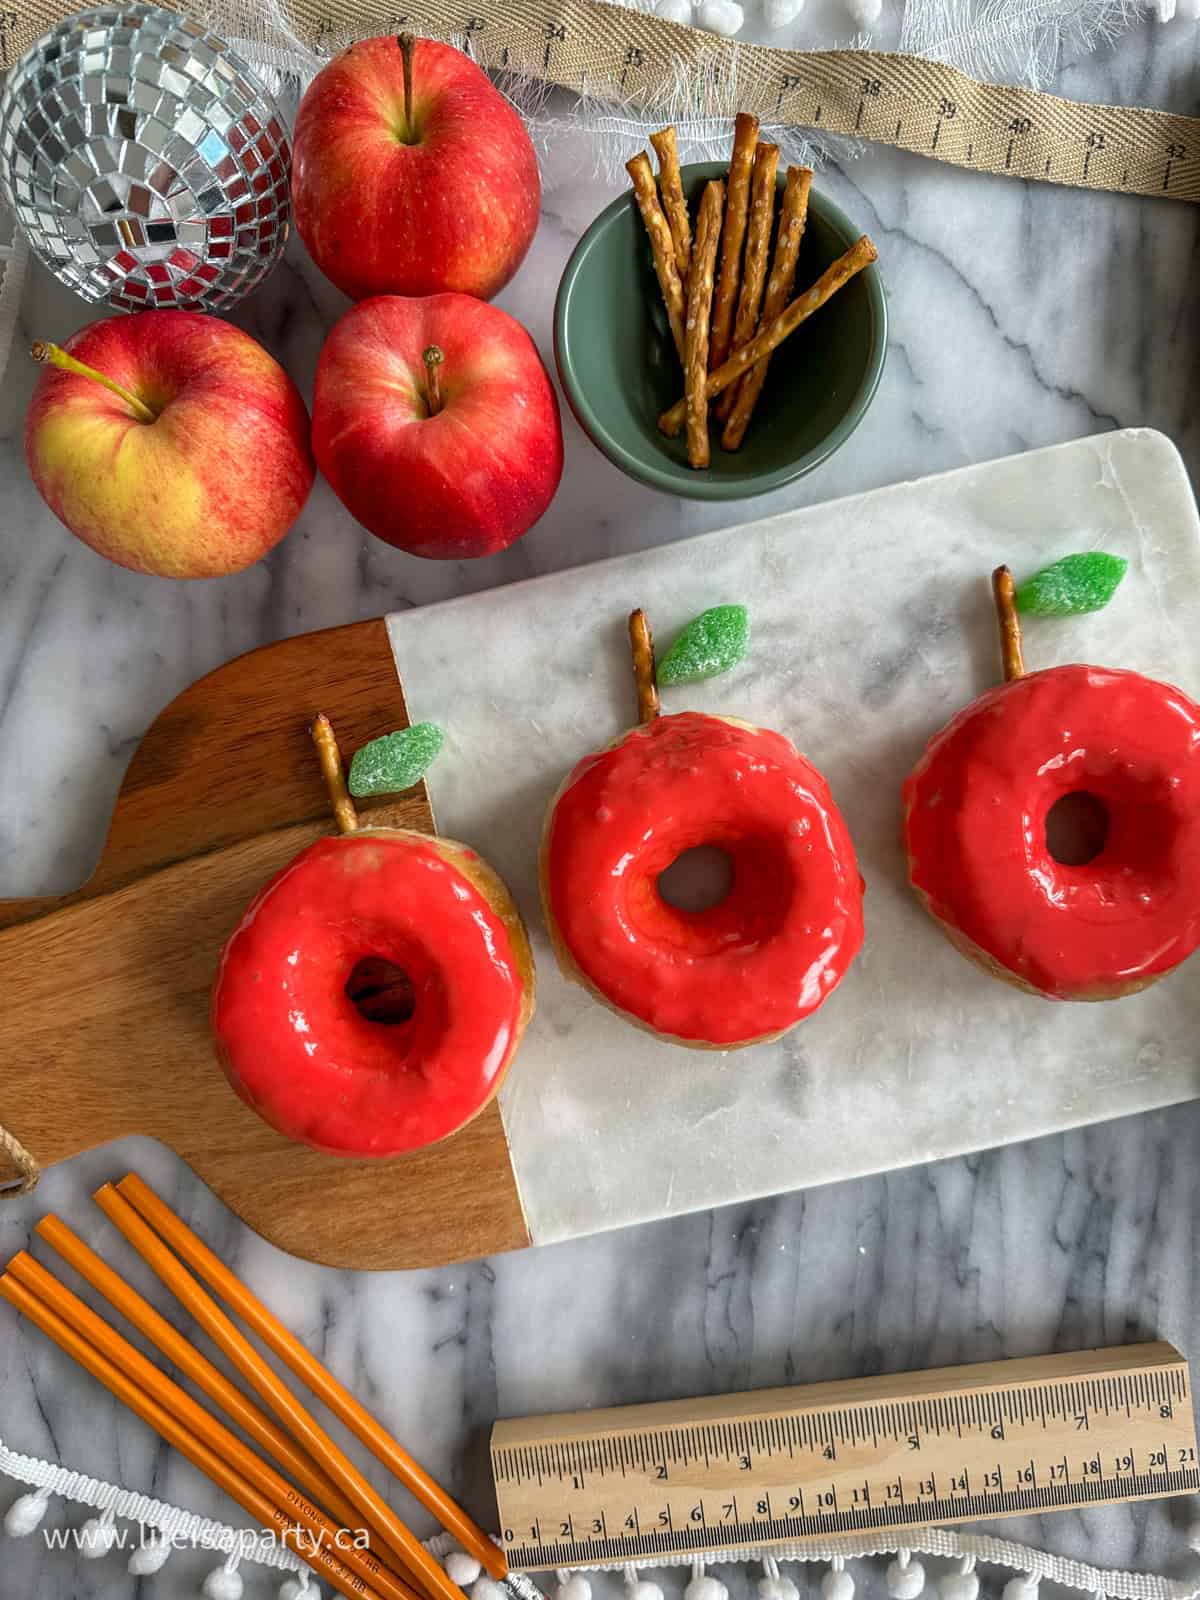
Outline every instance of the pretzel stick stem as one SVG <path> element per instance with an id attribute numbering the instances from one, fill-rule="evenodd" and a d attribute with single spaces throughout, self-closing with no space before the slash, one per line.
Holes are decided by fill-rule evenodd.
<path id="1" fill-rule="evenodd" d="M 756 151 L 752 181 L 744 263 L 731 349 L 736 351 L 744 347 L 756 333 L 765 283 L 774 212 L 779 148 L 774 144 L 760 143 Z M 736 387 L 732 387 L 720 397 L 716 409 L 718 418 L 724 420 L 732 410 L 737 392 Z"/>
<path id="2" fill-rule="evenodd" d="M 316 748 L 334 816 L 341 833 L 345 834 L 357 831 L 359 824 L 358 814 L 348 791 L 340 753 L 332 725 L 325 714 L 321 713 L 315 719 L 309 730 Z"/>
<path id="3" fill-rule="evenodd" d="M 712 330 L 709 355 L 711 369 L 720 366 L 729 354 L 741 272 L 741 259 L 747 224 L 751 182 L 759 126 L 757 117 L 747 113 L 738 113 L 735 122 L 735 136 L 729 171 L 720 265 L 712 316 Z"/>
<path id="4" fill-rule="evenodd" d="M 691 229 L 688 208 L 683 192 L 675 129 L 671 126 L 650 135 L 650 142 L 658 158 L 662 205 L 669 224 L 673 242 L 677 269 L 681 282 L 686 284 L 691 258 Z"/>
<path id="5" fill-rule="evenodd" d="M 642 151 L 625 165 L 632 182 L 636 200 L 650 240 L 656 274 L 663 297 L 673 338 L 682 365 L 685 359 L 684 304 L 684 289 L 678 272 L 671 232 L 659 201 L 649 158 Z"/>
<path id="6" fill-rule="evenodd" d="M 863 236 L 841 257 L 831 265 L 812 287 L 793 301 L 782 314 L 756 335 L 751 342 L 708 376 L 706 390 L 708 399 L 715 398 L 764 357 L 774 351 L 790 334 L 819 309 L 852 278 L 877 258 L 875 247 L 867 236 Z M 660 416 L 658 426 L 667 437 L 677 436 L 688 417 L 686 397 Z"/>
<path id="7" fill-rule="evenodd" d="M 655 721 L 661 710 L 657 685 L 653 638 L 645 611 L 638 607 L 629 615 L 628 628 L 634 672 L 639 725 Z"/>
<path id="8" fill-rule="evenodd" d="M 991 581 L 999 628 L 1004 680 L 1010 682 L 1023 677 L 1026 670 L 1024 661 L 1021 625 L 1016 609 L 1014 578 L 1008 565 L 1001 565 L 993 572 Z"/>
<path id="9" fill-rule="evenodd" d="M 695 469 L 707 468 L 710 461 L 708 410 L 708 358 L 716 256 L 721 224 L 724 185 L 717 179 L 706 185 L 701 201 L 691 270 L 689 274 L 685 354 L 685 400 L 688 463 Z"/>
<path id="10" fill-rule="evenodd" d="M 805 229 L 813 173 L 809 168 L 789 167 L 787 175 L 774 254 L 758 326 L 760 332 L 785 310 L 793 295 L 800 247 Z M 766 357 L 749 371 L 731 392 L 733 397 L 722 440 L 723 447 L 730 451 L 740 448 L 766 378 L 770 359 Z"/>

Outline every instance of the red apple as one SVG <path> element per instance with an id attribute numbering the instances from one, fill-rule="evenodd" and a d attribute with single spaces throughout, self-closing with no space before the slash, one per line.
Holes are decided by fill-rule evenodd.
<path id="1" fill-rule="evenodd" d="M 50 363 L 35 389 L 26 420 L 24 449 L 34 482 L 49 506 L 74 534 L 98 553 L 133 571 L 175 578 L 205 578 L 237 572 L 256 562 L 284 537 L 304 505 L 314 477 L 306 406 L 284 369 L 251 336 L 216 318 L 192 312 L 164 309 L 113 317 L 86 326 L 60 347 L 38 343 L 33 354 Z"/>
<path id="2" fill-rule="evenodd" d="M 462 53 L 440 42 L 385 36 L 354 43 L 322 69 L 305 94 L 298 114 L 293 145 L 293 206 L 297 227 L 316 264 L 340 289 L 357 300 L 381 293 L 427 295 L 449 290 L 491 299 L 513 276 L 533 239 L 540 208 L 540 184 L 535 153 L 521 118 L 477 65 Z"/>
<path id="3" fill-rule="evenodd" d="M 421 299 L 380 296 L 355 305 L 332 329 L 319 358 L 313 406 L 313 446 L 319 467 L 350 512 L 379 539 L 420 556 L 449 559 L 487 555 L 505 549 L 540 518 L 555 494 L 563 468 L 563 444 L 557 397 L 529 333 L 507 313 L 464 294 L 443 294 Z"/>

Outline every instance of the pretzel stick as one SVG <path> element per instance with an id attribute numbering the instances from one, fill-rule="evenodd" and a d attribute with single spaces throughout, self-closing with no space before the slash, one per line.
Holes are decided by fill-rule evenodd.
<path id="1" fill-rule="evenodd" d="M 638 722 L 643 725 L 654 721 L 660 713 L 660 701 L 657 687 L 653 637 L 644 609 L 638 608 L 630 614 L 628 625 L 637 699 Z"/>
<path id="2" fill-rule="evenodd" d="M 715 261 L 720 233 L 724 186 L 718 179 L 706 185 L 701 201 L 691 270 L 689 274 L 685 356 L 685 402 L 688 462 L 692 468 L 707 468 L 710 460 L 707 389 L 710 318 L 713 298 Z"/>
<path id="3" fill-rule="evenodd" d="M 1021 624 L 1016 610 L 1014 581 L 1010 568 L 1002 564 L 992 573 L 992 586 L 999 628 L 1004 679 L 1010 682 L 1025 676 Z"/>
<path id="4" fill-rule="evenodd" d="M 741 287 L 733 333 L 732 352 L 747 345 L 756 332 L 766 275 L 773 221 L 779 147 L 761 142 L 756 149 Z M 716 408 L 717 417 L 724 420 L 733 408 L 737 390 L 731 387 L 720 399 Z"/>
<path id="5" fill-rule="evenodd" d="M 681 364 L 685 357 L 684 312 L 684 291 L 677 268 L 672 236 L 660 204 L 649 159 L 643 151 L 628 162 L 625 167 L 632 181 L 638 206 L 650 240 L 656 273 L 666 308 L 672 334 Z"/>
<path id="6" fill-rule="evenodd" d="M 712 318 L 712 333 L 710 345 L 710 369 L 720 366 L 729 354 L 741 269 L 741 257 L 746 230 L 751 178 L 759 127 L 757 116 L 739 112 L 735 121 L 735 137 L 729 172 L 720 267 Z"/>
<path id="7" fill-rule="evenodd" d="M 677 270 L 682 282 L 686 283 L 691 259 L 691 231 L 689 214 L 683 190 L 676 140 L 676 129 L 672 126 L 650 135 L 650 142 L 658 157 L 662 205 L 668 220 L 673 240 Z"/>
<path id="8" fill-rule="evenodd" d="M 806 224 L 809 196 L 813 175 L 809 168 L 789 167 L 781 210 L 775 250 L 758 327 L 760 332 L 785 310 L 793 294 L 799 251 Z M 740 447 L 767 375 L 769 356 L 760 362 L 745 375 L 733 391 L 734 398 L 722 438 L 723 449 L 731 451 Z"/>
<path id="9" fill-rule="evenodd" d="M 341 758 L 334 731 L 328 717 L 323 713 L 319 713 L 310 727 L 310 734 L 316 748 L 333 812 L 341 833 L 346 834 L 357 830 L 359 823 L 357 812 L 347 787 Z"/>
<path id="10" fill-rule="evenodd" d="M 812 287 L 792 302 L 783 313 L 757 334 L 749 344 L 733 355 L 717 370 L 709 373 L 706 388 L 707 398 L 711 400 L 735 382 L 738 377 L 775 350 L 790 334 L 819 309 L 852 278 L 877 258 L 877 251 L 868 236 L 862 236 L 854 245 L 831 265 Z M 658 427 L 667 437 L 676 437 L 688 418 L 686 396 L 659 417 Z"/>

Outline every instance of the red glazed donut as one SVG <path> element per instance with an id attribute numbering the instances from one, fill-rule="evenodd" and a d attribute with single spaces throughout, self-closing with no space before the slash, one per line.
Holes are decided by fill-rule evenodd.
<path id="1" fill-rule="evenodd" d="M 1131 672 L 1073 664 L 1033 673 L 984 693 L 935 736 L 904 787 L 905 837 L 912 883 L 953 943 L 991 972 L 1050 998 L 1088 1000 L 1115 998 L 1147 986 L 1183 961 L 1200 943 L 1200 708 L 1176 688 Z M 1046 835 L 1048 812 L 1063 796 L 1082 791 L 1096 798 L 1108 820 L 1100 851 L 1083 865 L 1065 865 L 1051 854 Z"/>
<path id="2" fill-rule="evenodd" d="M 400 829 L 368 829 L 317 840 L 260 891 L 222 952 L 212 1000 L 212 1022 L 220 1062 L 237 1092 L 280 1133 L 334 1155 L 387 1157 L 444 1139 L 478 1114 L 499 1088 L 533 1009 L 534 971 L 525 930 L 507 889 L 488 865 L 464 845 Z M 357 964 L 372 957 L 402 970 L 412 987 L 412 1014 L 403 1022 L 369 1021 L 346 990 Z"/>
<path id="3" fill-rule="evenodd" d="M 843 977 L 863 941 L 862 884 L 849 834 L 820 774 L 782 735 L 728 719 L 686 712 L 660 716 L 578 763 L 552 804 L 544 833 L 541 866 L 543 904 L 557 955 L 565 970 L 614 1009 L 657 1034 L 691 1046 L 730 1048 L 777 1036 L 816 1010 Z M 733 861 L 733 887 L 720 903 L 698 914 L 674 908 L 658 893 L 657 878 L 682 853 L 701 844 L 722 848 Z"/>

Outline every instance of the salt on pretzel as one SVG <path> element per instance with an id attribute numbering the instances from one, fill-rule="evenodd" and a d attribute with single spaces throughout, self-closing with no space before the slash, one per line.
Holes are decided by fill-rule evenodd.
<path id="1" fill-rule="evenodd" d="M 632 181 L 637 204 L 650 239 L 656 273 L 664 301 L 673 338 L 681 363 L 685 360 L 684 317 L 684 291 L 677 268 L 672 236 L 661 206 L 649 158 L 643 151 L 626 163 L 626 169 Z"/>
<path id="2" fill-rule="evenodd" d="M 683 403 L 687 429 L 687 449 L 689 466 L 699 469 L 707 467 L 711 458 L 708 424 L 708 365 L 710 322 L 714 291 L 714 274 L 725 193 L 724 185 L 719 179 L 708 182 L 701 198 L 688 287 L 685 357 L 685 396 Z"/>
<path id="3" fill-rule="evenodd" d="M 688 208 L 683 191 L 674 125 L 650 135 L 650 142 L 656 153 L 659 164 L 659 180 L 662 206 L 668 220 L 673 242 L 677 270 L 682 282 L 686 284 L 691 258 L 691 229 Z"/>
<path id="4" fill-rule="evenodd" d="M 712 331 L 710 343 L 710 369 L 720 366 L 729 354 L 741 272 L 741 259 L 746 230 L 751 180 L 759 125 L 757 117 L 747 113 L 738 113 L 735 122 L 735 136 L 729 171 L 720 268 L 712 315 Z"/>
<path id="5" fill-rule="evenodd" d="M 794 300 L 783 313 L 757 334 L 751 342 L 733 355 L 718 369 L 709 373 L 704 391 L 710 401 L 733 384 L 741 375 L 776 349 L 790 334 L 819 309 L 854 276 L 877 259 L 877 252 L 871 240 L 864 235 L 828 268 L 811 288 Z M 676 437 L 686 421 L 691 422 L 691 408 L 686 396 L 661 415 L 658 422 L 659 430 L 669 437 Z"/>
<path id="6" fill-rule="evenodd" d="M 734 325 L 731 352 L 744 347 L 756 333 L 766 277 L 774 215 L 779 147 L 769 143 L 759 143 L 755 155 L 741 286 Z M 715 409 L 719 419 L 725 419 L 732 409 L 736 395 L 734 388 L 722 395 Z"/>
<path id="7" fill-rule="evenodd" d="M 809 168 L 789 167 L 785 187 L 774 254 L 758 327 L 760 333 L 785 310 L 792 296 L 800 247 L 805 228 L 813 173 Z M 747 372 L 736 387 L 721 441 L 724 449 L 731 451 L 740 447 L 766 378 L 769 362 L 768 356 Z"/>

